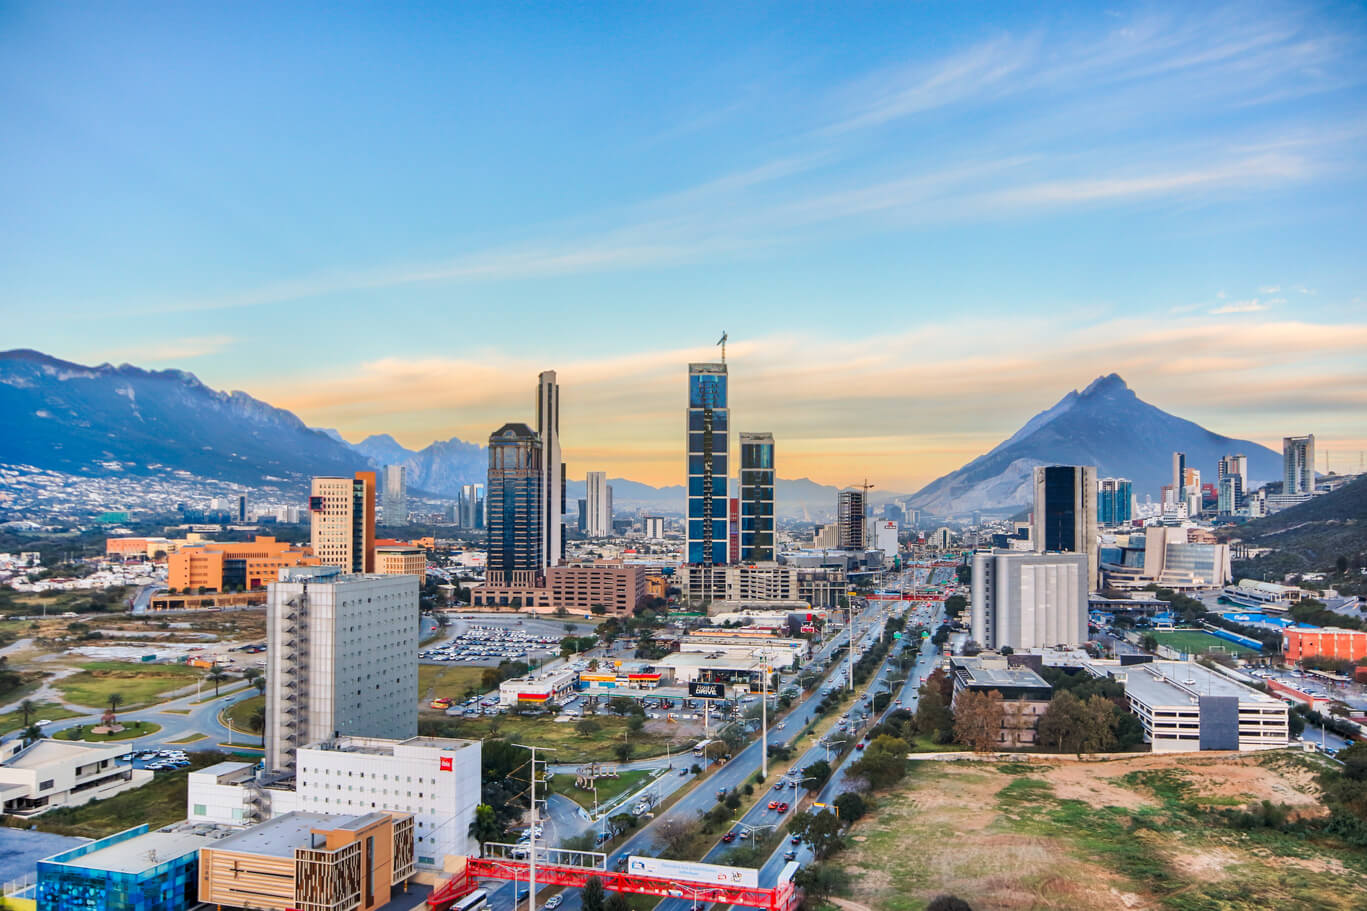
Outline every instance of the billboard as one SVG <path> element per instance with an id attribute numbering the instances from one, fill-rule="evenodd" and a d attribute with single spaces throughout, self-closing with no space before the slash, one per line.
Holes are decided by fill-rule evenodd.
<path id="1" fill-rule="evenodd" d="M 721 683 L 701 682 L 692 681 L 688 685 L 689 696 L 693 698 L 722 700 L 727 698 L 725 692 L 725 684 Z"/>
<path id="2" fill-rule="evenodd" d="M 628 861 L 627 873 L 632 874 L 678 880 L 701 885 L 723 885 L 735 887 L 758 888 L 758 869 L 744 868 L 632 855 Z"/>

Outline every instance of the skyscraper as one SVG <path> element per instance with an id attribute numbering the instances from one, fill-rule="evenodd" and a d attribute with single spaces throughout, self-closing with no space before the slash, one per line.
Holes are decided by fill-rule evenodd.
<path id="1" fill-rule="evenodd" d="M 536 409 L 537 430 L 542 446 L 542 483 L 544 535 L 543 556 L 544 566 L 557 565 L 565 556 L 563 515 L 565 511 L 565 481 L 559 436 L 559 389 L 555 371 L 545 371 L 539 374 Z"/>
<path id="2" fill-rule="evenodd" d="M 383 518 L 386 525 L 401 525 L 407 523 L 408 513 L 406 490 L 406 468 L 401 465 L 386 465 L 383 470 L 382 499 Z"/>
<path id="3" fill-rule="evenodd" d="M 865 496 L 863 490 L 847 490 L 839 492 L 837 517 L 838 523 L 838 542 L 841 550 L 864 550 L 866 546 L 865 524 L 866 514 Z"/>
<path id="4" fill-rule="evenodd" d="M 1184 498 L 1183 489 L 1185 484 L 1186 468 L 1186 460 L 1185 453 L 1179 452 L 1172 452 L 1172 485 L 1175 501 L 1180 503 Z"/>
<path id="5" fill-rule="evenodd" d="M 463 484 L 458 503 L 458 523 L 461 528 L 468 529 L 478 529 L 483 527 L 483 519 L 484 513 L 483 496 L 484 484 Z"/>
<path id="6" fill-rule="evenodd" d="M 1114 526 L 1128 523 L 1132 517 L 1132 484 L 1130 480 L 1122 478 L 1103 478 L 1098 482 L 1099 490 L 1097 505 L 1097 523 L 1104 526 Z"/>
<path id="7" fill-rule="evenodd" d="M 351 573 L 374 572 L 375 513 L 375 471 L 356 472 L 355 478 L 335 477 L 317 477 L 313 479 L 309 504 L 311 523 L 311 542 L 313 553 L 324 565 L 337 567 Z"/>
<path id="8" fill-rule="evenodd" d="M 1223 492 L 1225 478 L 1230 477 L 1235 478 L 1234 498 L 1230 512 L 1245 505 L 1245 497 L 1248 491 L 1247 458 L 1244 454 L 1226 455 L 1219 460 L 1217 468 L 1217 490 Z M 1225 511 L 1222 507 L 1221 512 Z"/>
<path id="9" fill-rule="evenodd" d="M 296 750 L 307 744 L 341 735 L 403 739 L 417 735 L 416 691 L 419 614 L 419 579 L 411 575 L 358 575 L 333 567 L 296 567 L 280 570 L 283 579 L 268 586 L 265 760 L 269 770 L 293 770 Z"/>
<path id="10" fill-rule="evenodd" d="M 1283 441 L 1284 465 L 1284 479 L 1283 495 L 1300 495 L 1313 494 L 1315 490 L 1315 442 L 1313 434 L 1296 437 L 1285 437 Z"/>
<path id="11" fill-rule="evenodd" d="M 523 423 L 508 423 L 491 435 L 489 442 L 489 463 L 486 498 L 487 553 L 486 580 L 491 585 L 532 587 L 544 575 L 545 563 L 543 552 L 544 542 L 541 442 L 537 434 Z"/>
<path id="12" fill-rule="evenodd" d="M 739 437 L 740 459 L 740 508 L 739 559 L 743 562 L 771 561 L 775 558 L 774 517 L 775 470 L 774 461 L 774 440 L 771 433 L 756 433 L 740 432 Z"/>
<path id="13" fill-rule="evenodd" d="M 687 424 L 687 530 L 686 561 L 691 564 L 715 565 L 726 563 L 728 536 L 727 506 L 729 474 L 728 450 L 729 416 L 727 389 L 727 368 L 725 363 L 694 363 L 689 365 Z"/>
<path id="14" fill-rule="evenodd" d="M 238 508 L 237 521 L 245 523 L 247 519 L 248 499 L 247 494 L 241 494 L 238 499 Z"/>
<path id="15" fill-rule="evenodd" d="M 611 487 L 607 483 L 606 472 L 597 471 L 586 473 L 585 484 L 585 534 L 590 537 L 604 537 L 611 536 L 613 531 L 612 517 Z"/>
<path id="16" fill-rule="evenodd" d="M 1088 558 L 1088 585 L 1095 587 L 1097 583 L 1098 563 L 1097 509 L 1094 500 L 1098 489 L 1095 466 L 1037 466 L 1034 470 L 1035 495 L 1032 522 L 1032 539 L 1036 553 L 1085 553 Z"/>

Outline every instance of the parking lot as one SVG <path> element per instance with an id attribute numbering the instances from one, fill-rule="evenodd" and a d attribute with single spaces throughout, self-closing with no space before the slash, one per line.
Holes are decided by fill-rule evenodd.
<path id="1" fill-rule="evenodd" d="M 562 636 L 547 632 L 532 632 L 521 628 L 490 624 L 467 623 L 451 638 L 438 645 L 419 651 L 419 660 L 438 663 L 462 663 L 481 666 L 495 666 L 504 660 L 525 661 L 531 658 L 558 654 Z"/>

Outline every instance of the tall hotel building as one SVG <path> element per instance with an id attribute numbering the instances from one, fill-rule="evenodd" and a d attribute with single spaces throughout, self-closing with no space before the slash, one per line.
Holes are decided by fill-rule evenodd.
<path id="1" fill-rule="evenodd" d="M 543 520 L 542 568 L 558 565 L 565 558 L 565 547 L 563 517 L 565 510 L 565 478 L 559 436 L 559 389 L 555 371 L 545 371 L 539 374 L 536 409 L 537 432 L 541 442 L 541 494 L 543 502 L 541 513 Z"/>
<path id="2" fill-rule="evenodd" d="M 419 620 L 419 583 L 418 576 L 355 574 L 333 567 L 295 567 L 280 570 L 280 580 L 269 585 L 267 616 L 266 767 L 277 772 L 294 771 L 297 750 L 309 743 L 344 735 L 404 739 L 416 736 L 417 651 Z"/>
<path id="3" fill-rule="evenodd" d="M 317 477 L 312 480 L 309 507 L 311 522 L 311 544 L 313 553 L 323 565 L 337 567 L 347 572 L 374 572 L 374 563 L 376 474 L 372 471 L 356 472 L 355 478 L 335 477 Z"/>
<path id="4" fill-rule="evenodd" d="M 775 487 L 774 440 L 771 433 L 753 433 L 741 432 L 739 436 L 740 458 L 740 510 L 739 557 L 742 562 L 761 562 L 775 560 L 774 497 Z"/>
<path id="5" fill-rule="evenodd" d="M 694 363 L 689 365 L 687 424 L 687 526 L 686 563 L 712 566 L 726 563 L 728 546 L 729 416 L 727 389 L 727 368 L 725 363 Z"/>
<path id="6" fill-rule="evenodd" d="M 1299 437 L 1285 437 L 1283 441 L 1284 463 L 1284 496 L 1313 495 L 1315 491 L 1315 442 L 1313 434 Z"/>
<path id="7" fill-rule="evenodd" d="M 538 435 L 524 423 L 508 423 L 491 435 L 489 442 L 489 464 L 486 493 L 487 562 L 486 579 L 489 586 L 535 587 L 544 578 L 547 565 L 545 554 L 544 475 L 542 468 L 543 445 Z"/>
<path id="8" fill-rule="evenodd" d="M 1099 556 L 1096 499 L 1098 489 L 1095 466 L 1039 466 L 1034 469 L 1034 508 L 1032 520 L 1032 539 L 1036 553 L 1082 553 L 1088 556 L 1088 577 L 1085 584 L 1094 588 L 1098 583 Z"/>

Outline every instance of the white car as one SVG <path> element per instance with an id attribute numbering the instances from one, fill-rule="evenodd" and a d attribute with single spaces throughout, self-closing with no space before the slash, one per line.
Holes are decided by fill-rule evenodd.
<path id="1" fill-rule="evenodd" d="M 563 900 L 562 894 L 557 893 L 546 900 L 543 906 L 546 909 L 551 909 L 551 911 L 559 907 Z"/>

